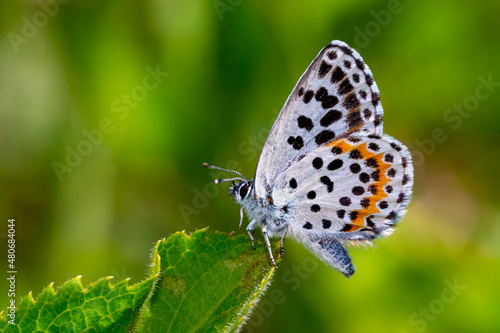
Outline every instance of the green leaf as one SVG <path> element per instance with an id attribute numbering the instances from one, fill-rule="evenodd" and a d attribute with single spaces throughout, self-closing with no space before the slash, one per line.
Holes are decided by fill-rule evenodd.
<path id="1" fill-rule="evenodd" d="M 16 312 L 15 325 L 8 324 L 4 313 L 0 321 L 0 329 L 5 329 L 4 332 L 126 332 L 132 327 L 136 320 L 141 306 L 148 296 L 152 289 L 156 279 L 154 275 L 146 280 L 133 286 L 128 287 L 128 279 L 112 285 L 110 281 L 112 277 L 102 278 L 85 289 L 82 285 L 79 276 L 65 283 L 55 292 L 52 284 L 43 290 L 36 301 L 32 298 L 31 293 L 21 301 Z"/>
<path id="2" fill-rule="evenodd" d="M 275 269 L 271 264 L 265 244 L 258 243 L 254 251 L 247 236 L 215 232 L 209 234 L 206 229 L 201 229 L 189 236 L 179 231 L 167 239 L 160 240 L 155 244 L 147 280 L 128 287 L 128 279 L 112 285 L 110 281 L 111 277 L 103 278 L 85 289 L 80 282 L 80 276 L 65 283 L 55 292 L 52 284 L 44 289 L 36 301 L 32 298 L 31 293 L 21 301 L 16 312 L 16 325 L 10 325 L 5 313 L 0 313 L 0 332 L 160 332 L 215 331 L 234 332 L 241 327 L 269 283 Z M 274 248 L 278 250 L 278 243 L 274 243 Z M 277 250 L 274 257 L 279 260 Z"/>
<path id="3" fill-rule="evenodd" d="M 155 292 L 146 302 L 136 332 L 166 332 L 221 331 L 232 332 L 237 330 L 244 322 L 269 283 L 275 269 L 271 264 L 265 244 L 257 244 L 256 251 L 252 249 L 250 241 L 246 235 L 235 236 L 217 232 L 210 234 L 204 229 L 196 232 L 189 236 L 180 231 L 167 239 L 160 240 L 156 245 L 154 251 L 160 257 L 161 273 Z M 278 249 L 278 244 L 274 243 L 274 248 Z M 278 259 L 278 252 L 273 255 Z"/>

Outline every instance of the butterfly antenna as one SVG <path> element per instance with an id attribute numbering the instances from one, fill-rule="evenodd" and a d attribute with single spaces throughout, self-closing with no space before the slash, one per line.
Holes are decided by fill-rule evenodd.
<path id="1" fill-rule="evenodd" d="M 238 180 L 242 180 L 248 183 L 248 180 L 240 173 L 234 170 L 231 170 L 218 167 L 207 163 L 203 163 L 202 166 L 203 166 L 210 169 L 215 169 L 220 170 L 226 172 L 231 172 L 236 174 L 240 176 L 241 177 L 237 177 L 228 179 L 216 179 L 213 181 L 217 184 L 222 182 Z"/>

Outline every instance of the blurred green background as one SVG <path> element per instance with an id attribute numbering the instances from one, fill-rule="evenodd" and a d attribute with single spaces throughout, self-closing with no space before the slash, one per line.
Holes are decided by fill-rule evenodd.
<path id="1" fill-rule="evenodd" d="M 326 267 L 299 245 L 288 240 L 285 257 L 271 285 L 244 332 L 306 331 L 323 332 L 494 332 L 500 330 L 500 224 L 498 167 L 500 160 L 500 1 L 309 1 L 305 2 L 221 0 L 197 1 L 4 1 L 0 1 L 0 197 L 2 271 L 6 271 L 7 218 L 16 217 L 17 257 L 17 299 L 31 291 L 36 297 L 51 281 L 57 285 L 80 274 L 85 285 L 108 274 L 138 282 L 143 278 L 153 242 L 178 230 L 192 231 L 209 225 L 212 230 L 236 231 L 240 208 L 227 196 L 226 185 L 211 185 L 215 173 L 201 167 L 202 161 L 233 168 L 252 178 L 266 134 L 295 83 L 320 49 L 333 39 L 343 40 L 359 51 L 371 69 L 380 89 L 385 113 L 385 131 L 411 147 L 415 162 L 414 196 L 407 215 L 394 234 L 371 250 L 350 248 L 358 272 L 350 280 Z M 0 306 L 4 310 L 8 303 L 5 277 L 0 280 Z M 270 297 L 272 289 L 282 292 L 277 300 Z"/>

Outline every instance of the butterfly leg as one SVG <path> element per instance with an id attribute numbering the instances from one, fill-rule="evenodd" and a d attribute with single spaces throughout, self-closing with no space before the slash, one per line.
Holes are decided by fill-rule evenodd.
<path id="1" fill-rule="evenodd" d="M 239 233 L 241 233 L 241 228 L 244 216 L 244 211 L 242 206 L 240 209 L 240 216 L 239 229 Z"/>
<path id="2" fill-rule="evenodd" d="M 277 268 L 278 267 L 275 262 L 272 252 L 271 246 L 267 232 L 267 227 L 265 226 L 263 226 L 262 230 L 263 234 L 266 244 L 271 260 L 272 263 L 275 268 Z"/>
<path id="3" fill-rule="evenodd" d="M 246 229 L 249 236 L 251 240 L 253 249 L 256 250 L 254 243 L 254 240 L 253 233 L 255 230 L 255 220 L 252 220 L 248 225 Z"/>
<path id="4" fill-rule="evenodd" d="M 284 235 L 281 239 L 280 253 L 280 257 L 283 258 L 284 254 Z"/>

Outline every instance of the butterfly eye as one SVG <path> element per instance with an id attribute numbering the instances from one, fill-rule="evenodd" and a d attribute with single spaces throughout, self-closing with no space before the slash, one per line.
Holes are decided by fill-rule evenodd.
<path id="1" fill-rule="evenodd" d="M 240 187 L 239 194 L 242 200 L 243 199 L 246 197 L 246 196 L 248 192 L 248 186 L 249 185 L 245 184 L 244 185 Z"/>

